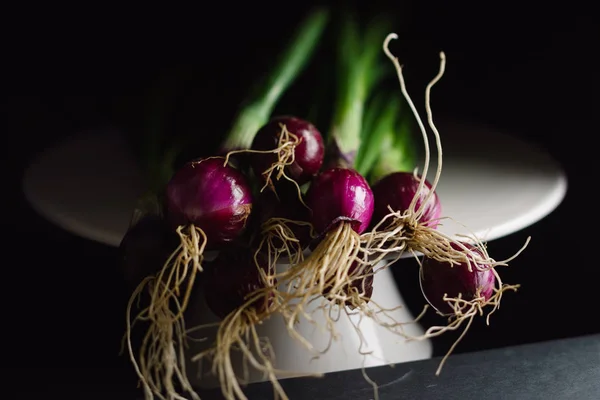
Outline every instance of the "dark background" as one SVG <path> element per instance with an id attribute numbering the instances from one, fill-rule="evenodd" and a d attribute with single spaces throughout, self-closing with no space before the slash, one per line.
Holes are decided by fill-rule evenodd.
<path id="1" fill-rule="evenodd" d="M 5 127 L 1 173 L 6 186 L 4 193 L 5 258 L 2 285 L 2 381 L 21 398 L 33 392 L 51 393 L 62 398 L 92 398 L 88 395 L 74 394 L 77 388 L 88 388 L 95 393 L 135 393 L 135 377 L 126 359 L 118 356 L 119 341 L 124 328 L 123 307 L 128 294 L 114 263 L 115 249 L 72 236 L 48 223 L 31 210 L 21 194 L 21 175 L 28 162 L 45 147 L 86 128 L 113 122 L 112 105 L 127 94 L 135 93 L 165 68 L 177 63 L 191 63 L 205 79 L 201 87 L 205 99 L 195 121 L 199 135 L 215 135 L 229 123 L 214 117 L 222 110 L 230 110 L 240 99 L 241 91 L 254 77 L 270 54 L 279 47 L 305 8 L 299 4 L 259 5 L 217 5 L 151 9 L 148 5 L 132 10 L 88 3 L 85 9 L 7 11 L 2 58 L 5 69 L 1 78 Z M 523 284 L 519 293 L 505 296 L 502 310 L 493 317 L 491 328 L 479 322 L 456 351 L 461 352 L 600 332 L 598 317 L 596 243 L 594 216 L 597 149 L 595 145 L 598 82 L 596 56 L 599 33 L 596 15 L 582 2 L 564 2 L 553 6 L 540 2 L 423 2 L 370 3 L 365 12 L 379 8 L 405 15 L 397 31 L 403 35 L 396 52 L 407 66 L 407 79 L 417 92 L 436 71 L 438 50 L 444 50 L 448 57 L 447 74 L 436 90 L 434 110 L 472 121 L 487 122 L 507 132 L 539 144 L 563 164 L 570 181 L 566 199 L 555 212 L 533 226 L 489 244 L 490 253 L 499 259 L 511 255 L 530 234 L 533 239 L 528 249 L 503 274 L 505 281 Z M 395 269 L 403 295 L 416 311 L 422 304 L 412 265 Z M 446 350 L 454 337 L 449 335 L 435 342 L 436 355 Z M 425 324 L 438 322 L 432 317 Z"/>

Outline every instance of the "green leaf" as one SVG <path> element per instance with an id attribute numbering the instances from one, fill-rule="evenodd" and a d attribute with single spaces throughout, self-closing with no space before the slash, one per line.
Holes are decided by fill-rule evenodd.
<path id="1" fill-rule="evenodd" d="M 268 120 L 281 97 L 309 63 L 315 51 L 329 19 L 329 11 L 324 8 L 317 8 L 311 12 L 300 25 L 272 69 L 258 89 L 248 97 L 235 120 L 221 147 L 221 151 L 226 152 L 230 150 L 245 149 L 249 148 L 256 133 Z"/>

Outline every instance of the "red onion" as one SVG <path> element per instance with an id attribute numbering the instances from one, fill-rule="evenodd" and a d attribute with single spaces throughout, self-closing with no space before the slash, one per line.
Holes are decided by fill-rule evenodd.
<path id="1" fill-rule="evenodd" d="M 178 245 L 178 238 L 173 230 L 171 230 L 166 221 L 158 216 L 150 215 L 143 218 L 130 229 L 126 233 L 121 242 L 118 251 L 120 260 L 125 278 L 132 285 L 136 286 L 145 278 L 158 272 L 163 266 L 165 262 Z"/>
<path id="2" fill-rule="evenodd" d="M 220 252 L 216 259 L 207 266 L 203 279 L 205 298 L 208 306 L 214 314 L 223 319 L 230 313 L 243 305 L 246 301 L 246 297 L 255 291 L 265 287 L 259 269 L 255 262 L 254 253 L 248 247 L 234 246 Z M 258 299 L 248 308 L 252 308 L 258 313 L 265 311 L 271 303 L 273 297 L 269 295 Z M 261 268 L 266 271 L 266 261 L 263 257 L 257 256 Z"/>
<path id="3" fill-rule="evenodd" d="M 339 168 L 331 168 L 318 175 L 311 184 L 307 196 L 307 203 L 312 211 L 312 224 L 319 234 L 325 233 L 340 221 L 348 221 L 352 226 L 353 230 L 360 234 L 366 230 L 370 223 L 374 208 L 373 193 L 366 179 L 353 169 Z"/>
<path id="4" fill-rule="evenodd" d="M 457 298 L 460 293 L 462 300 L 471 301 L 481 296 L 483 304 L 493 296 L 496 283 L 496 277 L 493 270 L 484 265 L 477 265 L 472 255 L 468 254 L 472 272 L 468 270 L 469 266 L 466 262 L 459 264 L 452 265 L 446 262 L 440 262 L 430 258 L 425 258 L 422 263 L 420 281 L 423 294 L 430 305 L 444 315 L 453 314 L 453 310 L 449 303 L 443 300 L 445 294 L 450 298 Z M 483 257 L 481 251 L 474 246 L 467 243 L 461 243 L 472 252 Z M 458 244 L 452 242 L 452 247 L 457 250 L 461 249 Z"/>
<path id="5" fill-rule="evenodd" d="M 411 203 L 419 187 L 419 180 L 416 179 L 413 173 L 405 172 L 394 172 L 384 177 L 373 185 L 373 191 L 375 199 L 373 218 L 373 224 L 379 223 L 384 217 L 390 213 L 388 206 L 393 210 L 403 212 L 409 209 Z M 434 192 L 425 206 L 419 219 L 424 225 L 434 229 L 438 226 L 438 222 L 441 215 L 442 207 L 436 192 Z M 431 185 L 426 179 L 415 205 L 415 211 L 419 210 L 429 193 L 430 193 Z"/>
<path id="6" fill-rule="evenodd" d="M 322 166 L 324 154 L 324 148 L 322 136 L 315 126 L 309 122 L 292 116 L 280 116 L 272 119 L 257 132 L 252 144 L 251 150 L 268 151 L 278 148 L 279 139 L 282 132 L 281 124 L 285 125 L 287 131 L 297 136 L 300 141 L 293 149 L 294 159 L 293 163 L 285 167 L 286 174 L 300 185 L 310 181 L 318 172 Z M 278 155 L 274 153 L 254 153 L 250 155 L 252 169 L 256 176 L 265 178 L 262 174 L 278 161 Z"/>
<path id="7" fill-rule="evenodd" d="M 215 246 L 233 241 L 244 229 L 252 208 L 252 197 L 251 190 L 243 174 L 238 170 L 224 164 L 224 158 L 207 158 L 201 160 L 189 162 L 176 172 L 167 185 L 166 194 L 166 201 L 167 217 L 172 226 L 193 225 L 203 230 L 210 246 Z"/>

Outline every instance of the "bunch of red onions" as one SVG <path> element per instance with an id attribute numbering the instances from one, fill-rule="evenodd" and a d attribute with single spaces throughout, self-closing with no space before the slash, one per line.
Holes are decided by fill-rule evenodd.
<path id="1" fill-rule="evenodd" d="M 150 303 L 133 319 L 149 321 L 149 325 L 137 357 L 130 342 L 130 354 L 148 398 L 165 394 L 175 398 L 181 389 L 196 398 L 186 376 L 184 354 L 186 332 L 183 320 L 193 292 L 200 291 L 207 306 L 220 321 L 213 346 L 191 358 L 197 362 L 208 361 L 220 380 L 222 393 L 226 399 L 244 398 L 242 386 L 232 367 L 231 351 L 237 350 L 256 368 L 270 378 L 278 395 L 286 396 L 277 380 L 272 361 L 263 351 L 264 344 L 258 337 L 255 327 L 275 315 L 282 317 L 291 331 L 299 318 L 310 317 L 309 305 L 316 298 L 322 299 L 319 309 L 336 307 L 372 316 L 376 307 L 369 301 L 377 289 L 374 277 L 381 260 L 397 260 L 404 251 L 423 254 L 420 282 L 426 301 L 440 313 L 452 318 L 446 329 L 426 332 L 431 337 L 472 319 L 484 306 L 491 305 L 496 310 L 502 292 L 516 287 L 502 285 L 495 268 L 499 264 L 489 257 L 482 246 L 458 241 L 438 232 L 442 211 L 440 199 L 435 190 L 441 170 L 441 147 L 437 131 L 429 119 L 438 147 L 438 169 L 432 182 L 427 181 L 427 162 L 422 174 L 398 169 L 373 179 L 370 170 L 360 171 L 353 165 L 370 165 L 361 159 L 354 161 L 360 147 L 359 129 L 344 135 L 341 128 L 355 121 L 356 115 L 338 112 L 327 137 L 310 121 L 293 115 L 264 118 L 254 131 L 243 130 L 243 140 L 237 142 L 229 136 L 220 155 L 190 161 L 174 172 L 164 189 L 160 213 L 143 219 L 130 229 L 121 245 L 122 257 L 130 281 L 137 286 L 128 310 L 128 317 L 138 295 L 146 290 Z M 403 92 L 410 106 L 414 107 L 405 90 L 400 66 L 392 56 L 397 69 Z M 338 104 L 345 104 L 357 94 L 344 91 Z M 425 139 L 426 161 L 429 156 L 427 138 L 419 116 L 414 112 Z M 231 163 L 233 154 L 244 154 L 245 163 Z M 207 251 L 217 251 L 217 257 L 208 263 L 205 259 Z M 360 70 L 353 75 L 369 81 Z"/>
<path id="2" fill-rule="evenodd" d="M 440 200 L 429 182 L 411 172 L 398 171 L 384 177 L 371 186 L 366 178 L 352 168 L 332 167 L 323 169 L 324 142 L 320 132 L 313 124 L 297 117 L 276 117 L 261 128 L 249 152 L 250 168 L 245 170 L 231 166 L 225 157 L 214 157 L 191 161 L 174 173 L 165 190 L 164 203 L 164 219 L 140 223 L 130 231 L 124 244 L 135 242 L 134 237 L 152 244 L 154 261 L 146 263 L 148 274 L 155 274 L 157 283 L 184 277 L 177 285 L 192 288 L 196 277 L 201 280 L 206 305 L 223 321 L 218 332 L 217 346 L 193 359 L 209 358 L 222 378 L 222 390 L 226 398 L 239 398 L 242 388 L 236 376 L 232 376 L 224 366 L 231 362 L 229 353 L 247 338 L 247 332 L 276 313 L 291 321 L 303 316 L 304 306 L 317 296 L 322 296 L 326 304 L 367 312 L 369 299 L 377 289 L 374 284 L 375 264 L 372 255 L 377 253 L 372 237 L 393 226 L 390 214 L 405 217 L 419 215 L 411 229 L 422 227 L 428 231 L 436 230 L 441 214 Z M 492 269 L 467 271 L 462 264 L 454 267 L 432 259 L 423 262 L 421 281 L 425 297 L 438 311 L 453 315 L 448 296 L 459 296 L 477 306 L 488 304 L 493 297 L 497 274 Z M 295 135 L 295 146 L 290 145 L 291 155 L 285 164 L 278 165 L 282 133 Z M 179 235 L 179 246 L 161 272 L 156 261 L 166 262 L 168 255 L 164 249 L 174 250 L 173 237 Z M 219 251 L 217 258 L 203 267 L 203 249 Z M 277 263 L 283 253 L 290 265 L 284 272 L 277 272 Z M 468 255 L 475 251 L 473 247 L 451 246 L 459 253 Z M 279 288 L 288 282 L 294 282 L 294 306 L 289 299 L 290 287 Z M 189 296 L 164 295 L 183 305 Z M 280 176 L 266 175 L 279 167 Z M 260 347 L 259 343 L 250 343 L 246 346 Z M 181 266 L 173 273 L 173 264 Z M 305 250 L 310 247 L 311 251 L 305 257 Z M 248 349 L 247 357 L 254 357 Z M 159 233 L 150 234 L 150 228 Z M 407 229 L 401 235 L 411 234 Z"/>

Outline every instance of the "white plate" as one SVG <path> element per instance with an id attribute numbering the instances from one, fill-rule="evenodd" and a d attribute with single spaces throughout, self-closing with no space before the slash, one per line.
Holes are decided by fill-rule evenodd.
<path id="1" fill-rule="evenodd" d="M 437 189 L 443 208 L 443 215 L 453 219 L 444 220 L 440 230 L 447 234 L 476 234 L 480 239 L 488 241 L 511 234 L 536 222 L 554 210 L 563 199 L 567 188 L 566 176 L 559 165 L 545 152 L 520 140 L 486 127 L 453 122 L 439 124 L 444 149 L 443 170 Z M 38 157 L 26 171 L 23 184 L 26 197 L 37 212 L 57 225 L 80 236 L 113 246 L 118 246 L 127 228 L 136 199 L 143 191 L 140 172 L 126 150 L 124 139 L 114 130 L 87 132 L 49 149 Z M 428 178 L 432 179 L 435 168 L 437 154 L 433 152 Z"/>

